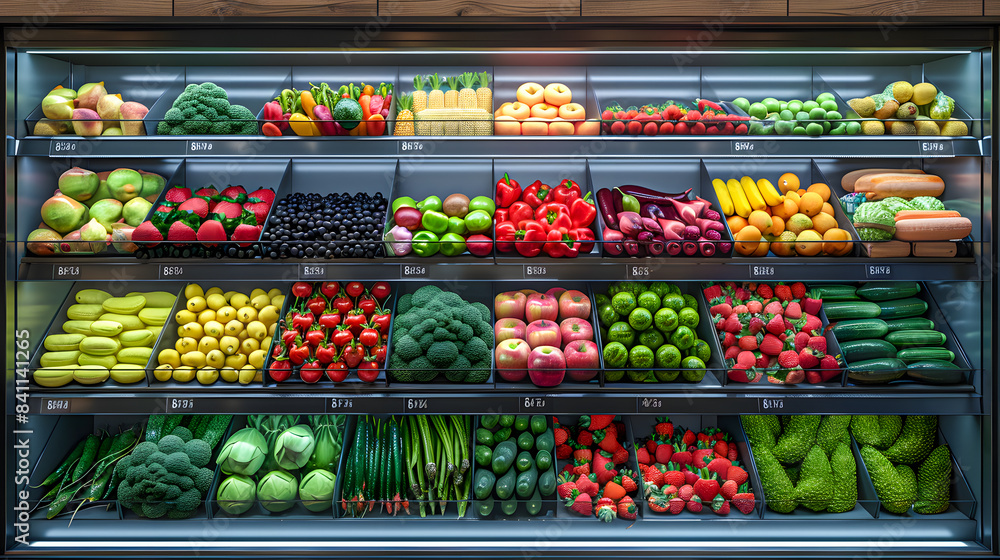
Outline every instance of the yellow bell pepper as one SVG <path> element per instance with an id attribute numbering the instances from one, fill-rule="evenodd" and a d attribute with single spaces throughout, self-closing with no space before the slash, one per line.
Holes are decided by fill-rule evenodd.
<path id="1" fill-rule="evenodd" d="M 320 132 L 317 125 L 305 115 L 300 113 L 292 113 L 289 118 L 289 124 L 294 133 L 299 136 L 319 136 Z"/>

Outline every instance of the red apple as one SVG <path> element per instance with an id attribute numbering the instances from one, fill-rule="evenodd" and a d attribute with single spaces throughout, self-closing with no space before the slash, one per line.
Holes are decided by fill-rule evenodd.
<path id="1" fill-rule="evenodd" d="M 568 290 L 560 295 L 558 299 L 559 317 L 562 319 L 573 317 L 584 319 L 590 319 L 591 303 L 589 299 L 583 292 L 576 290 Z"/>
<path id="2" fill-rule="evenodd" d="M 600 369 L 600 355 L 598 347 L 596 343 L 590 340 L 579 340 L 568 344 L 564 351 L 567 370 L 566 372 L 571 380 L 579 382 L 587 382 L 594 378 Z"/>
<path id="3" fill-rule="evenodd" d="M 554 287 L 549 289 L 545 292 L 546 295 L 553 298 L 557 300 L 557 303 L 560 296 L 567 291 L 565 288 L 558 287 Z"/>
<path id="4" fill-rule="evenodd" d="M 565 375 L 566 361 L 563 353 L 559 348 L 551 346 L 541 346 L 533 349 L 529 355 L 527 364 L 528 372 L 532 382 L 538 387 L 553 387 L 558 385 L 562 382 Z"/>
<path id="5" fill-rule="evenodd" d="M 495 314 L 498 319 L 507 318 L 523 319 L 525 315 L 526 302 L 527 296 L 521 292 L 504 292 L 497 295 L 494 302 Z"/>
<path id="6" fill-rule="evenodd" d="M 469 252 L 478 257 L 483 257 L 489 255 L 493 249 L 493 240 L 482 234 L 476 234 L 469 236 L 466 240 L 466 245 Z"/>
<path id="7" fill-rule="evenodd" d="M 555 321 L 558 316 L 559 308 L 557 299 L 542 293 L 534 293 L 528 295 L 524 309 L 525 319 L 529 323 L 534 321 L 541 320 Z"/>
<path id="8" fill-rule="evenodd" d="M 531 351 L 527 342 L 518 338 L 514 338 L 503 341 L 497 346 L 495 351 L 496 367 L 497 373 L 505 380 L 511 382 L 520 382 L 526 377 L 528 360 Z"/>
<path id="9" fill-rule="evenodd" d="M 557 348 L 561 348 L 562 338 L 559 325 L 553 321 L 543 320 L 536 320 L 527 325 L 526 332 L 526 339 L 529 345 L 533 349 L 542 346 L 553 346 Z"/>
<path id="10" fill-rule="evenodd" d="M 513 318 L 504 318 L 497 321 L 495 325 L 495 339 L 497 344 L 503 341 L 511 339 L 525 339 L 526 335 L 526 324 L 519 319 Z"/>
<path id="11" fill-rule="evenodd" d="M 593 329 L 589 321 L 575 317 L 571 317 L 563 320 L 560 324 L 560 331 L 562 343 L 566 345 L 574 341 L 581 340 L 592 341 L 594 338 L 593 333 Z"/>

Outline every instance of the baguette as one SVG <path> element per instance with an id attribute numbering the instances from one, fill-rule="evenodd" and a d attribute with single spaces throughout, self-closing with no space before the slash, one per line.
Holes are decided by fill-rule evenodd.
<path id="1" fill-rule="evenodd" d="M 855 183 L 855 192 L 866 192 L 868 200 L 878 200 L 895 196 L 909 199 L 921 196 L 940 196 L 944 191 L 945 186 L 944 182 L 939 176 L 926 174 L 916 176 L 912 174 L 890 173 L 878 173 L 861 176 Z"/>
<path id="2" fill-rule="evenodd" d="M 911 244 L 914 257 L 921 257 L 944 258 L 953 257 L 957 255 L 957 243 L 945 241 L 946 242 L 919 242 Z"/>
<path id="3" fill-rule="evenodd" d="M 950 210 L 943 210 L 939 211 L 935 210 L 903 210 L 897 212 L 894 218 L 895 222 L 912 219 L 946 218 L 954 218 L 961 217 L 961 215 L 958 211 Z"/>
<path id="4" fill-rule="evenodd" d="M 972 229 L 971 221 L 967 218 L 959 217 L 955 218 L 925 218 L 900 221 L 896 223 L 895 239 L 906 241 L 941 241 L 961 239 L 969 235 Z"/>
<path id="5" fill-rule="evenodd" d="M 855 192 L 855 182 L 862 176 L 867 175 L 881 173 L 919 174 L 925 173 L 919 169 L 899 169 L 877 168 L 870 168 L 868 169 L 861 169 L 849 172 L 842 177 L 842 188 L 848 192 Z"/>

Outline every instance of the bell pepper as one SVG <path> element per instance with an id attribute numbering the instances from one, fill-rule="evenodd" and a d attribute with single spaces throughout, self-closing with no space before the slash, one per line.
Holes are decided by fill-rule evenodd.
<path id="1" fill-rule="evenodd" d="M 456 216 L 448 217 L 448 224 L 447 233 L 453 233 L 461 236 L 465 236 L 469 234 L 469 232 L 464 219 Z"/>
<path id="2" fill-rule="evenodd" d="M 275 123 L 269 122 L 265 122 L 261 128 L 263 136 L 273 137 L 277 137 L 282 136 L 281 130 Z"/>
<path id="3" fill-rule="evenodd" d="M 445 233 L 440 239 L 441 244 L 440 249 L 441 254 L 450 257 L 459 255 L 465 252 L 466 248 L 465 238 L 456 233 Z"/>
<path id="4" fill-rule="evenodd" d="M 308 282 L 303 282 L 295 282 L 292 287 L 292 294 L 297 298 L 309 298 L 313 291 L 313 286 Z"/>
<path id="5" fill-rule="evenodd" d="M 386 123 L 384 117 L 380 114 L 375 114 L 370 115 L 366 122 L 366 132 L 368 136 L 380 136 L 384 134 L 386 129 Z"/>
<path id="6" fill-rule="evenodd" d="M 509 209 L 505 208 L 499 208 L 494 213 L 494 218 L 496 222 L 510 221 L 509 213 Z"/>
<path id="7" fill-rule="evenodd" d="M 541 224 L 535 221 L 525 221 L 523 229 L 519 229 L 515 235 L 515 245 L 516 249 L 522 256 L 529 257 L 537 256 L 541 251 L 546 238 L 546 234 Z"/>
<path id="8" fill-rule="evenodd" d="M 574 237 L 576 236 L 571 236 L 566 230 L 552 228 L 546 235 L 546 241 L 543 247 L 544 252 L 551 257 L 557 258 L 564 257 L 576 257 L 579 253 Z"/>
<path id="9" fill-rule="evenodd" d="M 574 200 L 581 198 L 581 190 L 578 184 L 574 180 L 566 179 L 556 186 L 553 192 L 553 201 L 570 206 Z"/>
<path id="10" fill-rule="evenodd" d="M 358 100 L 362 110 L 362 120 L 358 125 L 360 136 L 367 136 L 367 121 L 372 114 L 370 110 L 371 94 L 367 93 L 363 93 Z M 365 89 L 369 88 L 372 86 L 365 86 Z"/>
<path id="11" fill-rule="evenodd" d="M 506 172 L 503 177 L 496 182 L 496 195 L 495 199 L 497 207 L 504 208 L 510 207 L 512 204 L 520 199 L 522 191 L 518 182 L 509 178 Z"/>
<path id="12" fill-rule="evenodd" d="M 571 229 L 573 226 L 568 208 L 563 204 L 550 202 L 538 207 L 535 211 L 535 219 L 541 223 L 546 232 L 560 228 Z"/>
<path id="13" fill-rule="evenodd" d="M 510 206 L 509 210 L 510 220 L 516 224 L 524 220 L 530 220 L 534 219 L 534 210 L 528 203 L 521 201 L 517 201 Z"/>
<path id="14" fill-rule="evenodd" d="M 270 101 L 264 105 L 263 113 L 262 116 L 265 121 L 282 121 L 284 112 L 282 109 L 281 104 L 277 101 Z"/>
<path id="15" fill-rule="evenodd" d="M 596 239 L 593 231 L 586 227 L 581 227 L 570 230 L 570 235 L 576 237 L 578 253 L 587 253 L 591 252 L 595 244 Z"/>
<path id="16" fill-rule="evenodd" d="M 592 193 L 588 192 L 585 198 L 576 198 L 570 206 L 570 217 L 574 228 L 588 228 L 593 222 L 596 217 L 596 208 L 594 204 L 591 200 Z"/>
<path id="17" fill-rule="evenodd" d="M 449 220 L 446 215 L 438 211 L 432 210 L 428 210 L 423 213 L 421 221 L 421 225 L 426 229 L 438 235 L 444 234 L 448 230 Z"/>
<path id="18" fill-rule="evenodd" d="M 297 136 L 321 136 L 320 132 L 316 124 L 308 117 L 304 114 L 300 113 L 293 113 L 289 118 L 289 123 L 292 130 Z"/>
<path id="19" fill-rule="evenodd" d="M 442 212 L 443 204 L 439 197 L 433 195 L 427 197 L 416 204 L 416 208 L 422 212 L 433 211 Z"/>
<path id="20" fill-rule="evenodd" d="M 422 257 L 427 257 L 432 256 L 440 250 L 440 241 L 437 235 L 431 231 L 423 230 L 416 233 L 413 237 L 412 249 L 415 254 Z"/>
<path id="21" fill-rule="evenodd" d="M 518 232 L 516 226 L 511 221 L 501 221 L 496 223 L 496 247 L 499 252 L 512 252 L 514 248 L 515 237 Z"/>
<path id="22" fill-rule="evenodd" d="M 524 189 L 521 199 L 534 209 L 545 203 L 551 202 L 553 195 L 551 189 L 548 185 L 543 184 L 539 179 Z"/>
<path id="23" fill-rule="evenodd" d="M 311 92 L 312 91 L 301 91 L 300 96 L 303 111 L 310 119 L 314 118 L 314 114 L 313 109 L 317 104 Z"/>

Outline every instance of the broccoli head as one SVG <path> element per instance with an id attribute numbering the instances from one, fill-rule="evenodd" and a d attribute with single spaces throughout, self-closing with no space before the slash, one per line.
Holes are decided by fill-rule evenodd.
<path id="1" fill-rule="evenodd" d="M 418 343 L 420 347 L 422 352 L 426 353 L 429 349 L 431 345 L 435 342 L 432 332 L 427 332 L 418 339 Z"/>
<path id="2" fill-rule="evenodd" d="M 126 480 L 122 480 L 119 484 L 117 491 L 117 498 L 124 508 L 133 508 L 133 492 L 130 483 Z"/>
<path id="3" fill-rule="evenodd" d="M 202 498 L 200 492 L 194 487 L 183 492 L 176 500 L 176 509 L 179 511 L 193 511 L 198 508 Z"/>
<path id="4" fill-rule="evenodd" d="M 467 303 L 463 298 L 456 293 L 452 292 L 446 292 L 442 291 L 435 299 L 448 307 L 456 307 L 463 306 Z"/>
<path id="5" fill-rule="evenodd" d="M 183 442 L 187 443 L 193 439 L 193 435 L 191 431 L 186 427 L 182 426 L 177 426 L 171 433 L 170 435 L 174 435 L 180 437 Z"/>
<path id="6" fill-rule="evenodd" d="M 490 322 L 492 318 L 492 311 L 484 304 L 480 302 L 474 302 L 470 305 L 479 311 L 481 320 L 485 322 Z"/>
<path id="7" fill-rule="evenodd" d="M 138 444 L 134 447 L 130 455 L 119 461 L 120 465 L 125 459 L 129 459 L 135 464 L 143 464 L 149 456 L 158 450 L 155 443 L 146 441 Z"/>
<path id="8" fill-rule="evenodd" d="M 422 321 L 422 317 L 417 313 L 405 313 L 398 315 L 394 323 L 394 328 L 397 329 L 403 328 L 404 329 L 411 329 Z"/>
<path id="9" fill-rule="evenodd" d="M 482 338 L 487 339 L 492 341 L 494 332 L 493 327 L 491 324 L 485 321 L 481 321 L 473 325 L 474 336 Z"/>
<path id="10" fill-rule="evenodd" d="M 422 382 L 427 382 L 432 380 L 437 377 L 438 371 L 426 356 L 420 356 L 409 363 L 410 373 L 415 381 Z"/>
<path id="11" fill-rule="evenodd" d="M 412 294 L 407 293 L 399 297 L 396 304 L 396 314 L 404 314 L 411 309 L 412 305 Z"/>
<path id="12" fill-rule="evenodd" d="M 163 502 L 144 502 L 141 506 L 141 515 L 154 519 L 162 517 L 168 513 L 170 506 Z"/>
<path id="13" fill-rule="evenodd" d="M 188 476 L 182 476 L 178 478 L 177 486 L 183 490 L 187 490 L 194 487 L 194 482 L 192 478 Z"/>
<path id="14" fill-rule="evenodd" d="M 167 518 L 172 519 L 187 519 L 193 514 L 194 510 L 188 511 L 181 511 L 176 509 L 172 509 L 167 512 Z"/>
<path id="15" fill-rule="evenodd" d="M 450 369 L 459 371 L 466 372 L 471 369 L 472 365 L 467 358 L 463 355 L 458 355 L 454 362 L 451 364 Z M 464 378 L 464 372 L 463 375 Z"/>
<path id="16" fill-rule="evenodd" d="M 204 467 L 197 470 L 197 472 L 193 478 L 195 487 L 197 490 L 203 494 L 207 494 L 211 487 L 214 476 L 213 470 Z"/>
<path id="17" fill-rule="evenodd" d="M 462 342 L 468 342 L 474 335 L 474 331 L 472 326 L 456 321 L 452 321 L 457 324 L 454 331 L 458 340 Z"/>
<path id="18" fill-rule="evenodd" d="M 437 321 L 433 318 L 429 317 L 424 319 L 417 325 L 410 329 L 409 334 L 412 337 L 418 340 L 425 334 L 431 334 L 438 326 Z"/>
<path id="19" fill-rule="evenodd" d="M 160 451 L 156 451 L 148 456 L 145 461 L 146 465 L 157 463 L 162 465 L 165 461 L 167 455 Z"/>
<path id="20" fill-rule="evenodd" d="M 168 455 L 183 450 L 184 442 L 180 437 L 171 434 L 163 437 L 157 444 L 160 452 Z"/>
<path id="21" fill-rule="evenodd" d="M 398 356 L 403 360 L 408 362 L 414 359 L 423 353 L 423 351 L 418 342 L 409 335 L 405 335 L 395 340 L 393 356 Z"/>
<path id="22" fill-rule="evenodd" d="M 211 134 L 215 134 L 224 135 L 231 134 L 233 124 L 229 121 L 228 117 L 224 115 L 220 115 L 211 125 L 209 132 Z"/>
<path id="23" fill-rule="evenodd" d="M 491 354 L 491 350 L 483 340 L 478 337 L 474 337 L 467 342 L 463 350 L 463 354 L 472 364 L 485 360 L 489 360 Z"/>
<path id="24" fill-rule="evenodd" d="M 458 356 L 458 350 L 454 343 L 447 341 L 441 342 L 434 342 L 429 348 L 426 353 L 428 359 L 434 366 L 443 368 L 451 365 Z"/>
<path id="25" fill-rule="evenodd" d="M 188 455 L 191 464 L 197 467 L 203 467 L 208 464 L 211 459 L 211 449 L 206 441 L 199 439 L 193 439 L 184 444 L 184 453 Z"/>
<path id="26" fill-rule="evenodd" d="M 468 305 L 461 308 L 459 319 L 464 323 L 473 327 L 483 320 L 478 309 L 471 305 Z"/>
<path id="27" fill-rule="evenodd" d="M 157 126 L 156 131 L 157 135 L 169 135 L 174 127 L 165 121 L 160 121 Z"/>
<path id="28" fill-rule="evenodd" d="M 175 108 L 170 108 L 165 114 L 163 122 L 166 122 L 168 125 L 173 126 L 179 125 L 183 122 L 185 118 L 183 113 L 181 109 Z"/>
<path id="29" fill-rule="evenodd" d="M 411 301 L 414 307 L 422 308 L 436 296 L 442 292 L 441 288 L 435 285 L 429 284 L 418 289 L 413 293 Z"/>
<path id="30" fill-rule="evenodd" d="M 432 333 L 434 337 L 435 341 L 453 341 L 457 340 L 457 336 L 453 333 L 443 327 L 437 327 Z"/>
<path id="31" fill-rule="evenodd" d="M 395 381 L 404 383 L 413 381 L 412 373 L 408 368 L 408 362 L 404 361 L 398 354 L 394 353 L 390 359 L 388 366 L 392 379 Z"/>
<path id="32" fill-rule="evenodd" d="M 149 478 L 149 472 L 146 466 L 142 465 L 136 465 L 138 466 L 133 466 L 127 469 L 125 480 L 131 483 L 135 483 Z"/>
<path id="33" fill-rule="evenodd" d="M 167 460 L 164 465 L 168 472 L 171 472 L 181 474 L 186 474 L 192 465 L 188 456 L 182 451 L 178 451 L 168 455 Z"/>
<path id="34" fill-rule="evenodd" d="M 468 383 L 484 383 L 489 379 L 490 373 L 490 361 L 487 359 L 473 364 L 472 368 L 464 380 Z"/>

